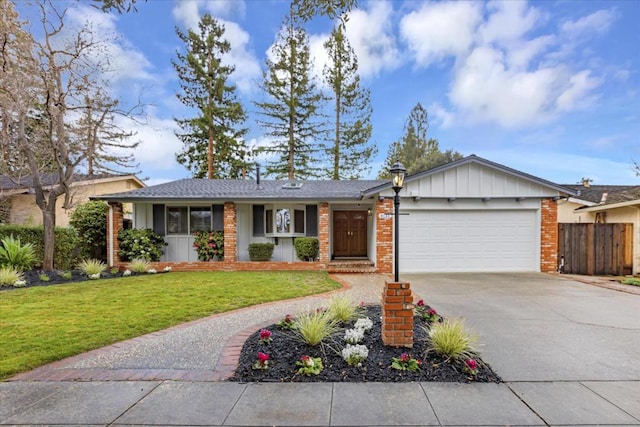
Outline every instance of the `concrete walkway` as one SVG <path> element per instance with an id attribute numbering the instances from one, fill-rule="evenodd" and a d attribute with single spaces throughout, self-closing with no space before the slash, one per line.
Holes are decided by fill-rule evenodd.
<path id="1" fill-rule="evenodd" d="M 0 383 L 0 425 L 164 425 L 290 426 L 495 425 L 640 425 L 640 375 L 638 353 L 640 349 L 640 297 L 545 275 L 518 276 L 476 275 L 474 281 L 468 276 L 442 275 L 407 277 L 416 291 L 446 316 L 456 316 L 469 309 L 467 319 L 479 328 L 487 348 L 481 348 L 482 357 L 508 382 L 501 384 L 419 383 L 329 383 L 305 384 L 276 383 L 243 384 L 215 381 L 211 366 L 224 364 L 229 348 L 223 345 L 247 327 L 255 332 L 255 324 L 271 323 L 285 313 L 321 305 L 327 296 L 276 303 L 216 316 L 62 361 Z M 341 276 L 351 285 L 350 293 L 356 301 L 378 302 L 384 276 Z M 602 347 L 619 352 L 604 368 L 591 372 L 593 359 L 603 364 Z M 554 291 L 565 309 L 548 318 L 557 307 L 543 296 Z M 560 348 L 541 348 L 555 332 L 563 336 L 551 343 L 566 341 Z M 625 342 L 614 348 L 606 334 L 589 329 L 602 330 Z M 503 284 L 523 282 L 510 288 Z"/>

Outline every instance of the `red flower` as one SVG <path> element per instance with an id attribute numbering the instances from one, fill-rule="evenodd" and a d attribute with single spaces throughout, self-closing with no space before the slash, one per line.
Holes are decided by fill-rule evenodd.
<path id="1" fill-rule="evenodd" d="M 467 359 L 465 362 L 466 366 L 471 370 L 476 370 L 478 367 L 478 363 L 473 359 Z"/>
<path id="2" fill-rule="evenodd" d="M 260 340 L 268 340 L 271 336 L 272 333 L 269 330 L 263 329 L 260 332 Z"/>
<path id="3" fill-rule="evenodd" d="M 417 302 L 417 306 L 422 307 L 424 306 L 424 300 L 420 299 L 422 300 L 420 300 Z"/>
<path id="4" fill-rule="evenodd" d="M 258 352 L 257 356 L 260 363 L 263 364 L 269 359 L 269 355 L 265 353 L 259 352 Z"/>
<path id="5" fill-rule="evenodd" d="M 437 311 L 435 309 L 431 308 L 426 312 L 430 315 L 437 315 Z"/>
<path id="6" fill-rule="evenodd" d="M 411 358 L 409 354 L 405 353 L 402 353 L 399 358 L 400 362 L 406 363 L 410 361 Z"/>

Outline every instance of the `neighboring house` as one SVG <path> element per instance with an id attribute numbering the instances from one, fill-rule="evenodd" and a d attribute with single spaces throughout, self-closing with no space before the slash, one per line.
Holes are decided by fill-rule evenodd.
<path id="1" fill-rule="evenodd" d="M 111 205 L 108 256 L 110 265 L 120 264 L 117 254 L 117 234 L 120 224 L 122 202 L 134 205 L 133 228 L 150 228 L 163 236 L 168 244 L 160 265 L 171 264 L 178 269 L 335 269 L 346 262 L 368 260 L 375 271 L 389 274 L 393 268 L 393 192 L 390 181 L 368 180 L 322 181 L 273 181 L 185 179 L 123 193 L 98 196 Z M 463 271 L 557 271 L 557 199 L 576 195 L 573 191 L 550 182 L 472 155 L 463 159 L 407 177 L 401 191 L 399 260 L 400 272 Z M 223 229 L 225 237 L 225 256 L 222 262 L 198 263 L 196 253 L 192 246 L 194 230 Z M 296 259 L 292 240 L 299 236 L 319 237 L 320 251 L 318 262 L 301 262 Z M 271 263 L 249 262 L 248 245 L 253 242 L 273 242 L 277 246 Z"/>
<path id="2" fill-rule="evenodd" d="M 42 212 L 36 204 L 31 176 L 23 178 L 17 183 L 5 176 L 0 176 L 0 202 L 5 207 L 0 222 L 21 225 L 42 225 Z M 144 188 L 146 185 L 134 175 L 116 175 L 112 174 L 90 175 L 76 174 L 71 185 L 72 197 L 72 203 L 74 207 L 85 202 L 89 201 L 90 197 L 98 195 Z M 67 228 L 73 208 L 68 210 L 63 208 L 64 196 L 60 196 L 56 204 L 56 226 Z M 44 173 L 41 178 L 46 188 L 55 185 L 59 179 L 56 173 Z M 130 212 L 132 208 L 128 203 L 124 208 L 126 212 Z"/>
<path id="3" fill-rule="evenodd" d="M 590 181 L 585 179 L 580 185 L 564 185 L 564 187 L 570 188 L 575 191 L 576 195 L 558 203 L 558 223 L 628 223 L 633 224 L 632 232 L 633 274 L 640 274 L 640 185 L 590 185 Z"/>

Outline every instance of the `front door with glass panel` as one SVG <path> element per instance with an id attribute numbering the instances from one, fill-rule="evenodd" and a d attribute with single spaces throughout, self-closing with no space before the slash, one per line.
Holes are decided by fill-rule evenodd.
<path id="1" fill-rule="evenodd" d="M 367 257 L 367 215 L 366 211 L 334 211 L 333 216 L 333 231 L 334 239 L 333 241 L 334 257 Z"/>

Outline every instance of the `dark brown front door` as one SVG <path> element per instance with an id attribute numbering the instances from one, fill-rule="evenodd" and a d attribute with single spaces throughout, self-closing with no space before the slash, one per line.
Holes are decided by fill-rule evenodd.
<path id="1" fill-rule="evenodd" d="M 367 215 L 366 211 L 334 211 L 333 218 L 334 242 L 334 257 L 363 257 L 367 256 Z"/>

